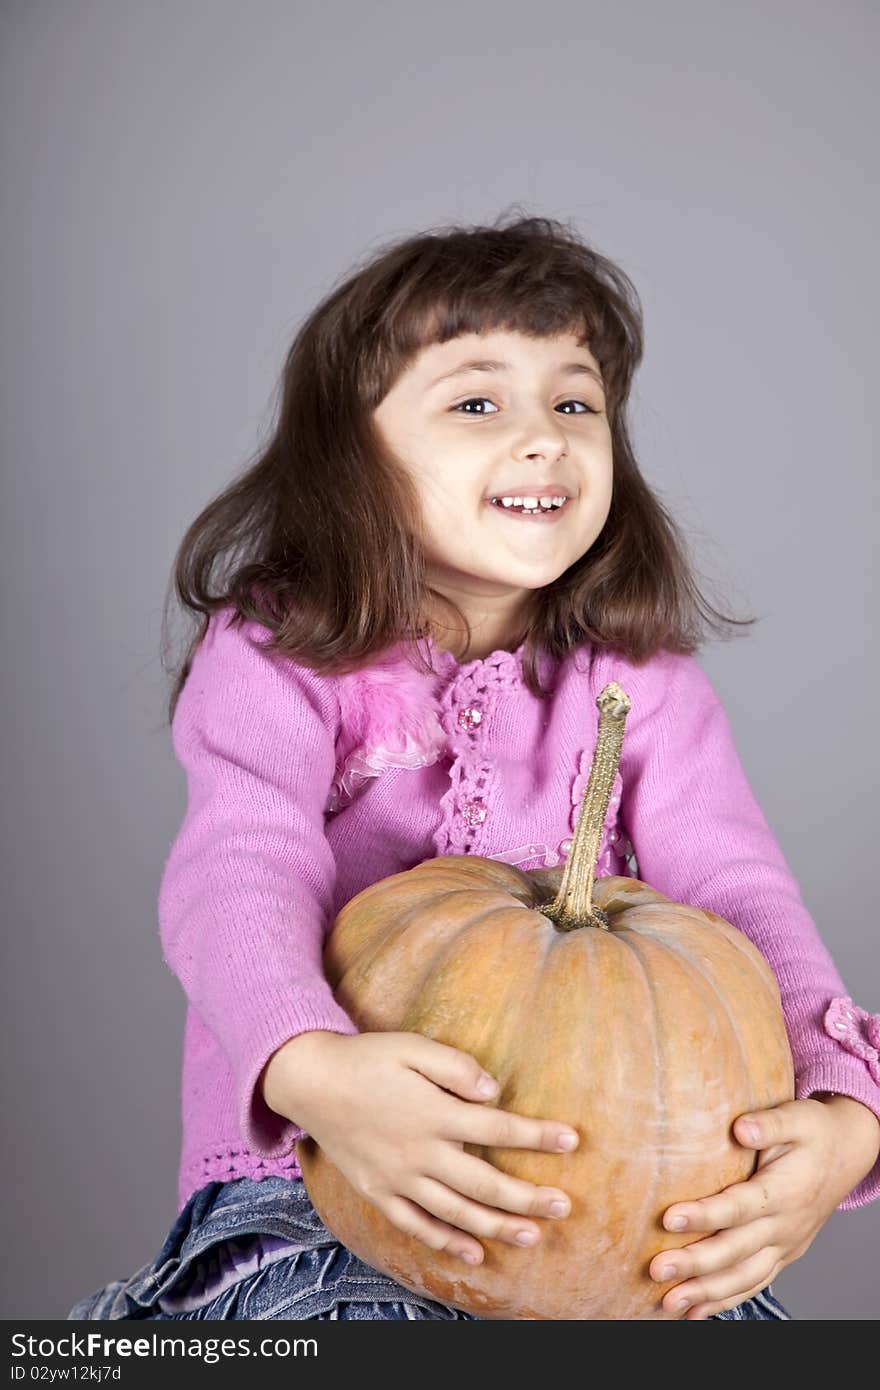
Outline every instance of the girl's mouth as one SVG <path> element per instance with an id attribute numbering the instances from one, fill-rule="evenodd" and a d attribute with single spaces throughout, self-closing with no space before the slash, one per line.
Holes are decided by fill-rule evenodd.
<path id="1" fill-rule="evenodd" d="M 531 497 L 518 498 L 486 498 L 486 505 L 514 519 L 546 524 L 558 519 L 566 509 L 570 499 L 560 496 L 552 499 L 548 498 L 539 499 Z"/>

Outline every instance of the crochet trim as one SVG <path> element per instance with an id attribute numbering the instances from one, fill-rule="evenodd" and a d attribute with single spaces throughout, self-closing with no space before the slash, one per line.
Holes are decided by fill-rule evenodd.
<path id="1" fill-rule="evenodd" d="M 478 705 L 490 718 L 495 693 L 499 690 L 514 688 L 522 683 L 521 664 L 522 645 L 516 652 L 498 651 L 486 658 L 474 661 L 460 667 L 449 652 L 438 652 L 447 674 L 458 670 L 457 678 L 448 681 L 440 700 L 440 716 L 452 761 L 449 774 L 449 785 L 439 802 L 440 822 L 432 839 L 437 856 L 482 853 L 487 833 L 484 828 L 497 776 L 495 764 L 489 760 L 475 756 L 472 732 L 459 726 L 456 709 Z"/>
<path id="2" fill-rule="evenodd" d="M 212 1181 L 227 1182 L 239 1178 L 248 1178 L 258 1181 L 264 1177 L 276 1176 L 294 1179 L 302 1176 L 295 1149 L 288 1155 L 272 1159 L 264 1159 L 255 1155 L 240 1142 L 220 1142 L 216 1147 L 184 1163 L 179 1181 L 179 1201 L 181 1208 L 191 1194 Z"/>

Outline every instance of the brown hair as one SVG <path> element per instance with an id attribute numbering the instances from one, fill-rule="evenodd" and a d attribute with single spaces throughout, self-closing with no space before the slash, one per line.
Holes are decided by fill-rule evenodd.
<path id="1" fill-rule="evenodd" d="M 186 531 L 174 561 L 173 584 L 181 604 L 202 617 L 174 678 L 168 708 L 169 721 L 212 612 L 233 605 L 235 624 L 254 619 L 271 630 L 268 646 L 322 673 L 354 670 L 391 645 L 425 635 L 426 598 L 448 606 L 469 635 L 465 614 L 427 584 L 417 495 L 410 479 L 381 451 L 371 414 L 421 347 L 460 335 L 503 328 L 538 336 L 578 330 L 602 369 L 613 452 L 613 494 L 606 525 L 590 549 L 553 583 L 533 593 L 523 637 L 523 678 L 535 697 L 547 698 L 536 669 L 539 646 L 559 657 L 586 642 L 615 649 L 640 666 L 661 648 L 691 654 L 701 645 L 704 625 L 723 638 L 757 620 L 725 616 L 706 601 L 696 584 L 677 525 L 641 475 L 629 436 L 626 403 L 643 348 L 641 304 L 625 272 L 585 242 L 571 226 L 549 218 L 501 214 L 492 225 L 439 227 L 385 245 L 332 290 L 305 319 L 288 352 L 281 379 L 281 404 L 273 434 L 254 462 L 203 509 Z M 419 669 L 431 670 L 414 640 L 411 652 Z"/>

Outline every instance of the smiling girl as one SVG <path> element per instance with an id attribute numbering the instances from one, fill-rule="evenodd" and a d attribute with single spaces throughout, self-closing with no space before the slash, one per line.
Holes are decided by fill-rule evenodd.
<path id="1" fill-rule="evenodd" d="M 495 225 L 432 230 L 388 246 L 336 288 L 305 321 L 286 358 L 279 423 L 265 453 L 191 524 L 176 559 L 176 594 L 202 621 L 176 677 L 170 708 L 174 749 L 188 779 L 188 807 L 165 867 L 158 901 L 162 952 L 187 996 L 178 1215 L 154 1261 L 76 1304 L 70 1318 L 455 1319 L 471 1315 L 412 1293 L 342 1247 L 313 1211 L 297 1163 L 294 1141 L 309 1133 L 357 1190 L 411 1237 L 479 1264 L 488 1238 L 528 1247 L 571 1209 L 563 1187 L 539 1187 L 499 1171 L 465 1146 L 565 1151 L 583 1140 L 564 1115 L 518 1116 L 492 1104 L 498 1087 L 471 1055 L 412 1032 L 361 1033 L 335 999 L 322 970 L 322 947 L 338 911 L 366 886 L 436 855 L 477 853 L 535 869 L 567 855 L 597 734 L 596 694 L 614 679 L 633 699 L 596 873 L 634 874 L 671 899 L 713 911 L 747 933 L 775 971 L 795 1062 L 796 1100 L 734 1120 L 734 1138 L 757 1156 L 754 1177 L 720 1193 L 698 1192 L 664 1213 L 671 1245 L 651 1262 L 659 1318 L 788 1319 L 770 1281 L 808 1248 L 833 1211 L 864 1206 L 880 1194 L 880 1022 L 851 1001 L 746 778 L 722 704 L 695 656 L 705 628 L 725 636 L 740 624 L 706 604 L 695 583 L 674 523 L 641 474 L 628 434 L 627 403 L 643 347 L 638 296 L 624 273 L 567 227 L 545 218 L 499 219 Z"/>
<path id="2" fill-rule="evenodd" d="M 516 645 L 534 595 L 578 562 L 600 536 L 610 509 L 613 483 L 612 441 L 600 366 L 574 331 L 537 339 L 518 332 L 496 330 L 487 334 L 468 333 L 426 346 L 381 401 L 373 414 L 384 448 L 412 480 L 419 497 L 427 575 L 431 587 L 456 604 L 471 625 L 471 639 L 460 659 L 471 659 Z"/>

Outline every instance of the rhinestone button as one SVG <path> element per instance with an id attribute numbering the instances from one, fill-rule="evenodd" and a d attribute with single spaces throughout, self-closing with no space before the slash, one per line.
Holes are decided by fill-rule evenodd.
<path id="1" fill-rule="evenodd" d="M 469 732 L 480 724 L 482 719 L 482 714 L 478 706 L 470 706 L 462 709 L 459 713 L 457 720 L 458 726 L 461 730 Z"/>
<path id="2" fill-rule="evenodd" d="M 471 826 L 475 826 L 481 824 L 485 821 L 487 814 L 486 808 L 479 801 L 473 801 L 466 804 L 462 811 L 462 815 L 467 824 Z"/>

